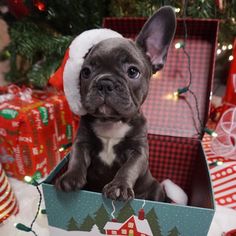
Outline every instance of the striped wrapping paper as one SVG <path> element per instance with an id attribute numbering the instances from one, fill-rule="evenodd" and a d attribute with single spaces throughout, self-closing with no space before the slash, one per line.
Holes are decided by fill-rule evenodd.
<path id="1" fill-rule="evenodd" d="M 14 194 L 9 183 L 7 176 L 6 176 L 1 164 L 0 162 L 0 224 L 10 216 L 13 215 L 17 214 L 19 210 L 17 202 Z"/>
<path id="2" fill-rule="evenodd" d="M 210 170 L 215 198 L 217 204 L 220 205 L 232 208 L 236 210 L 236 161 L 232 159 L 227 159 L 221 156 L 219 156 L 215 155 L 211 148 L 211 141 L 212 137 L 206 134 L 203 139 L 203 146 L 208 162 L 210 165 Z M 218 164 L 220 165 L 215 165 L 216 162 L 220 163 Z"/>

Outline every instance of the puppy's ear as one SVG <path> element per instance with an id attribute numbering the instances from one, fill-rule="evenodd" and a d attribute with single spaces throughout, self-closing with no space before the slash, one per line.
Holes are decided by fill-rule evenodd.
<path id="1" fill-rule="evenodd" d="M 169 46 L 175 33 L 176 25 L 176 19 L 174 11 L 171 7 L 167 6 L 168 7 L 163 7 L 154 14 L 145 24 L 136 39 L 136 44 L 140 47 L 145 51 L 151 62 L 153 66 L 153 71 L 155 72 L 163 68 L 165 63 Z"/>

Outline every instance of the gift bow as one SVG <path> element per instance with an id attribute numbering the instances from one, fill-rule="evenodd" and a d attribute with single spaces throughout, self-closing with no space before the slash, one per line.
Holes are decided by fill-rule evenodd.
<path id="1" fill-rule="evenodd" d="M 5 94 L 0 95 L 0 103 L 1 103 L 12 100 L 17 97 L 21 100 L 24 101 L 31 101 L 32 97 L 32 89 L 28 88 L 29 87 L 24 87 L 20 88 L 19 86 L 12 84 L 7 87 L 7 93 Z"/>

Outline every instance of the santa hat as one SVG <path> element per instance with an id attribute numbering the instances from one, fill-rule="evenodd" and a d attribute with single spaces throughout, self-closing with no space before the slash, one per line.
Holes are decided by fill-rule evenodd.
<path id="1" fill-rule="evenodd" d="M 49 81 L 49 84 L 55 87 L 60 90 L 64 90 L 65 95 L 69 104 L 71 111 L 75 114 L 81 116 L 87 113 L 81 103 L 80 89 L 79 84 L 79 77 L 82 65 L 83 65 L 84 59 L 86 55 L 93 46 L 97 44 L 103 40 L 111 38 L 122 38 L 122 35 L 116 32 L 109 29 L 92 29 L 82 33 L 73 40 L 66 52 L 61 66 L 58 69 L 51 77 Z"/>

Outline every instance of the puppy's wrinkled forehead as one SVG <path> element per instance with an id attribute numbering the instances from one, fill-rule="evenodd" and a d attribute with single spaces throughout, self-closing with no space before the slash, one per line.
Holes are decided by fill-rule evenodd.
<path id="1" fill-rule="evenodd" d="M 110 62 L 118 64 L 123 63 L 137 64 L 141 66 L 144 64 L 148 63 L 147 60 L 142 52 L 136 45 L 133 41 L 128 39 L 122 38 L 110 38 L 112 39 L 107 39 L 102 41 L 92 48 L 89 54 L 93 56 L 86 57 L 88 58 L 87 62 L 96 65 L 103 62 L 108 63 Z"/>

